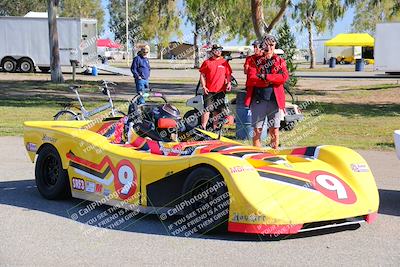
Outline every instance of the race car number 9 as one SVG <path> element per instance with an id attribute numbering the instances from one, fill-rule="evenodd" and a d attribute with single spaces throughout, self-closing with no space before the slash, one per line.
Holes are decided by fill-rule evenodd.
<path id="1" fill-rule="evenodd" d="M 118 164 L 116 168 L 116 176 L 114 180 L 115 188 L 117 193 L 120 198 L 125 200 L 126 199 L 133 195 L 136 190 L 136 172 L 134 167 L 129 160 L 123 160 L 118 163 Z"/>
<path id="2" fill-rule="evenodd" d="M 125 165 L 122 165 L 118 170 L 118 177 L 119 181 L 123 186 L 123 188 L 121 190 L 121 194 L 127 195 L 132 185 L 134 176 L 133 171 L 129 166 Z"/>
<path id="3" fill-rule="evenodd" d="M 331 174 L 324 173 L 320 173 L 315 176 L 315 186 L 317 190 L 334 201 L 339 202 L 345 204 L 351 204 L 355 203 L 356 199 L 355 193 L 353 191 L 346 183 L 339 178 L 334 176 Z"/>

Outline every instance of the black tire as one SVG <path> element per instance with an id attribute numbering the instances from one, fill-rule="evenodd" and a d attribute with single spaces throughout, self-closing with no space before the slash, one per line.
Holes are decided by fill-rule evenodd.
<path id="1" fill-rule="evenodd" d="M 34 64 L 32 60 L 28 58 L 22 58 L 18 60 L 18 67 L 21 72 L 26 73 L 30 73 L 34 71 Z"/>
<path id="2" fill-rule="evenodd" d="M 69 110 L 61 110 L 55 115 L 54 116 L 54 120 L 68 121 L 71 120 L 79 120 L 79 116 L 74 112 Z"/>
<path id="3" fill-rule="evenodd" d="M 40 150 L 36 163 L 35 170 L 35 177 L 36 185 L 41 195 L 45 198 L 50 200 L 67 198 L 71 196 L 71 192 L 69 183 L 68 172 L 62 168 L 62 164 L 61 159 L 57 151 L 53 146 L 47 145 Z"/>
<path id="4" fill-rule="evenodd" d="M 236 79 L 232 76 L 231 77 L 231 84 L 233 88 L 236 88 L 238 85 L 238 83 Z"/>
<path id="5" fill-rule="evenodd" d="M 17 68 L 17 63 L 15 59 L 10 57 L 7 57 L 3 59 L 1 63 L 1 68 L 2 66 L 3 71 L 8 72 L 15 72 Z"/>
<path id="6" fill-rule="evenodd" d="M 195 232 L 204 234 L 206 233 L 218 231 L 227 231 L 227 226 L 229 215 L 229 194 L 225 183 L 221 175 L 214 170 L 208 167 L 198 167 L 190 173 L 183 187 L 183 198 L 185 203 L 190 203 L 185 208 L 184 212 L 187 217 L 190 214 L 196 213 L 196 223 L 187 224 L 193 229 L 196 228 Z"/>
<path id="7" fill-rule="evenodd" d="M 185 113 L 183 118 L 185 122 L 185 124 L 189 129 L 189 130 L 197 127 L 200 126 L 201 122 L 201 117 L 197 115 L 198 111 L 196 110 L 189 110 L 189 111 Z"/>
<path id="8" fill-rule="evenodd" d="M 50 67 L 40 67 L 38 68 L 42 71 L 40 72 L 47 73 L 50 71 Z"/>
<path id="9" fill-rule="evenodd" d="M 281 121 L 280 128 L 280 130 L 287 131 L 289 131 L 293 130 L 296 125 L 297 122 L 295 121 L 285 122 L 287 121 Z"/>

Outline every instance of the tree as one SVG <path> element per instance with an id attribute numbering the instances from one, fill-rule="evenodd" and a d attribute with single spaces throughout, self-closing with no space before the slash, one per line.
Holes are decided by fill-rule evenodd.
<path id="1" fill-rule="evenodd" d="M 302 32 L 305 28 L 308 33 L 308 42 L 310 57 L 310 69 L 315 68 L 316 64 L 315 59 L 315 51 L 313 41 L 313 30 L 315 29 L 317 33 L 321 33 L 325 31 L 327 27 L 333 28 L 334 23 L 339 19 L 337 18 L 343 17 L 345 10 L 345 6 L 341 0 L 300 0 L 295 6 L 292 16 L 300 25 L 300 29 Z"/>
<path id="2" fill-rule="evenodd" d="M 110 31 L 114 33 L 116 39 L 122 43 L 126 43 L 126 17 L 125 0 L 114 0 L 109 2 L 108 7 L 110 15 L 109 25 Z M 141 37 L 139 36 L 141 31 L 139 18 L 137 14 L 139 14 L 139 5 L 137 5 L 137 1 L 129 1 L 128 9 L 128 18 L 129 42 L 132 44 Z"/>
<path id="3" fill-rule="evenodd" d="M 285 59 L 290 77 L 288 81 L 285 85 L 285 89 L 292 95 L 293 89 L 297 83 L 297 77 L 295 76 L 295 72 L 297 68 L 297 64 L 294 63 L 294 59 L 296 52 L 296 40 L 292 32 L 291 33 L 291 28 L 286 17 L 284 17 L 283 21 L 279 26 L 277 30 L 277 35 L 279 48 L 283 50 L 284 52 L 283 58 Z"/>
<path id="4" fill-rule="evenodd" d="M 47 6 L 45 1 L 41 0 L 32 0 L 28 1 L 24 0 L 1 0 L 0 5 L 0 16 L 23 16 L 30 11 L 44 12 L 47 10 Z"/>
<path id="5" fill-rule="evenodd" d="M 352 31 L 357 32 L 367 32 L 372 35 L 376 34 L 375 33 L 375 28 L 377 23 L 385 22 L 390 21 L 395 21 L 400 19 L 400 13 L 398 8 L 399 2 L 395 3 L 394 1 L 390 0 L 379 0 L 381 1 L 374 0 L 369 2 L 357 0 L 352 3 L 355 7 L 355 14 L 352 25 Z"/>
<path id="6" fill-rule="evenodd" d="M 57 22 L 56 18 L 57 14 L 57 9 L 59 4 L 59 0 L 48 0 L 48 15 L 49 35 L 50 57 L 51 80 L 56 83 L 60 83 L 64 82 L 61 70 L 60 60 L 59 47 L 58 39 Z"/>
<path id="7" fill-rule="evenodd" d="M 175 33 L 179 33 L 180 18 L 177 13 L 176 4 L 175 0 L 149 0 L 145 1 L 139 0 L 129 0 L 128 20 L 129 40 L 131 44 L 135 43 L 140 40 L 148 40 L 157 39 L 160 44 L 164 45 L 168 44 L 170 36 Z M 125 0 L 114 0 L 109 2 L 108 8 L 110 13 L 110 19 L 109 23 L 110 27 L 110 31 L 114 33 L 116 39 L 123 43 L 126 43 L 126 25 L 125 4 Z"/>
<path id="8" fill-rule="evenodd" d="M 194 25 L 193 38 L 195 54 L 195 60 L 194 67 L 199 69 L 200 65 L 200 57 L 199 44 L 202 38 L 206 39 L 206 43 L 213 43 L 219 36 L 225 18 L 224 13 L 227 9 L 226 8 L 227 1 L 209 0 L 185 0 L 185 14 L 188 22 Z"/>
<path id="9" fill-rule="evenodd" d="M 86 1 L 78 0 L 61 0 L 60 7 L 60 16 L 65 17 L 93 18 L 97 19 L 97 28 L 99 33 L 103 32 L 104 16 L 104 11 L 101 5 L 101 0 L 84 0 Z"/>
<path id="10" fill-rule="evenodd" d="M 257 0 L 251 0 L 251 14 L 254 30 L 258 39 L 261 39 L 266 33 L 270 33 L 274 27 L 279 21 L 283 16 L 287 8 L 291 2 L 290 0 L 278 0 L 274 1 L 270 0 L 269 1 Z M 263 2 L 266 2 L 269 7 L 272 5 L 279 5 L 279 11 L 275 15 L 269 16 L 271 19 L 267 25 L 267 23 L 264 18 L 264 9 Z"/>

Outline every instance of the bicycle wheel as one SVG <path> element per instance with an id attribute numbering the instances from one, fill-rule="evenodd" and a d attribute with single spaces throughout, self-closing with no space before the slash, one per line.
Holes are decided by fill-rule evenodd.
<path id="1" fill-rule="evenodd" d="M 61 110 L 54 116 L 54 120 L 68 121 L 71 120 L 79 120 L 79 116 L 74 112 L 69 110 Z"/>

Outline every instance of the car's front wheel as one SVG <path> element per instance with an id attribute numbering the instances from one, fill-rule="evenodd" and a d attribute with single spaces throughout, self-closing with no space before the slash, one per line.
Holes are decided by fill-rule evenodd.
<path id="1" fill-rule="evenodd" d="M 37 187 L 40 193 L 44 198 L 49 199 L 59 199 L 66 198 L 70 196 L 70 188 L 68 174 L 67 170 L 63 169 L 61 159 L 56 149 L 53 146 L 47 145 L 40 150 L 36 163 L 35 172 L 35 178 Z"/>
<path id="2" fill-rule="evenodd" d="M 198 167 L 190 173 L 184 185 L 184 202 L 186 206 L 185 213 L 187 223 L 193 232 L 202 233 L 202 234 L 217 230 L 221 230 L 226 231 L 229 214 L 230 199 L 227 187 L 221 174 L 208 167 Z"/>

